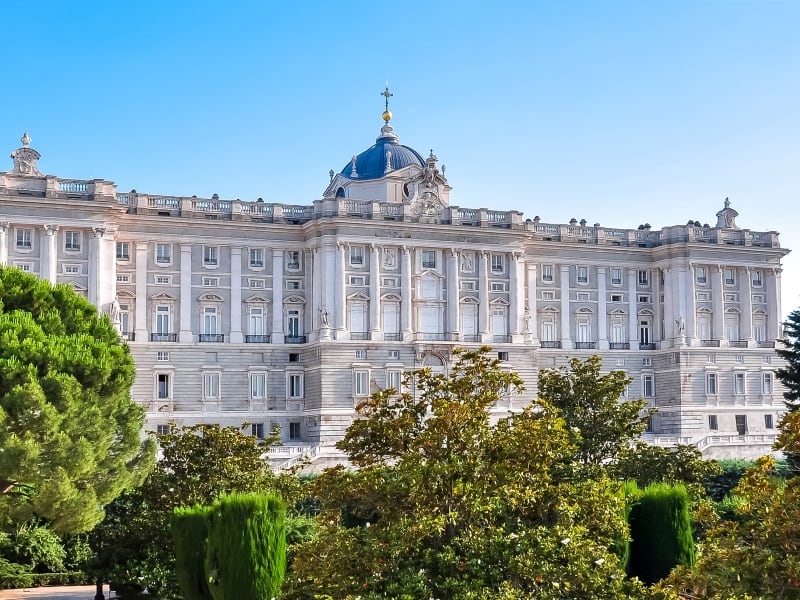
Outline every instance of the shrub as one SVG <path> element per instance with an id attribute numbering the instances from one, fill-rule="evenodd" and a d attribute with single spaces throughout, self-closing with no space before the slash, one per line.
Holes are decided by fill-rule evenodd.
<path id="1" fill-rule="evenodd" d="M 21 588 L 32 586 L 32 576 L 24 565 L 11 562 L 3 558 L 0 558 L 0 589 Z"/>
<path id="2" fill-rule="evenodd" d="M 186 600 L 210 600 L 211 596 L 208 586 L 205 571 L 205 549 L 209 526 L 209 518 L 212 507 L 197 505 L 193 507 L 179 507 L 175 509 L 171 524 L 171 531 L 174 543 L 176 577 Z"/>
<path id="3" fill-rule="evenodd" d="M 5 557 L 10 560 L 27 566 L 30 571 L 39 572 L 60 572 L 64 570 L 64 564 L 66 553 L 59 537 L 47 527 L 28 523 L 19 527 L 15 533 L 10 536 L 10 542 L 6 547 Z"/>

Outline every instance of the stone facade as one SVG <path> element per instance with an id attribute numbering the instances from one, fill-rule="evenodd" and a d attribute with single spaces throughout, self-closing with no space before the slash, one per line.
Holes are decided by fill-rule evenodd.
<path id="1" fill-rule="evenodd" d="M 490 344 L 501 360 L 526 380 L 526 392 L 497 406 L 498 415 L 535 400 L 538 368 L 563 366 L 569 358 L 601 354 L 606 370 L 623 369 L 633 378 L 627 396 L 644 397 L 659 410 L 646 437 L 656 444 L 693 443 L 710 456 L 751 456 L 769 452 L 783 405 L 773 348 L 780 331 L 780 262 L 787 250 L 780 247 L 777 233 L 740 229 L 727 199 L 714 227 L 696 222 L 653 230 L 647 225 L 631 231 L 581 223 L 546 224 L 517 212 L 461 208 L 450 203 L 450 187 L 436 156 L 423 157 L 400 143 L 387 119 L 375 144 L 332 177 L 322 198 L 306 205 L 122 193 L 109 180 L 71 180 L 41 174 L 27 133 L 10 172 L 0 173 L 0 263 L 16 266 L 55 283 L 67 283 L 109 315 L 129 344 L 138 368 L 132 397 L 146 407 L 148 429 L 204 422 L 249 423 L 257 436 L 280 424 L 286 445 L 275 451 L 278 458 L 304 454 L 337 458 L 332 448 L 354 416 L 354 405 L 377 388 L 399 385 L 402 371 L 423 366 L 447 370 L 454 348 Z"/>

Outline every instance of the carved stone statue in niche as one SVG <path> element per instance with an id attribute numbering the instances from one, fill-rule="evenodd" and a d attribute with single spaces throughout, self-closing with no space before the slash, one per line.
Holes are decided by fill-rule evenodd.
<path id="1" fill-rule="evenodd" d="M 461 262 L 460 267 L 462 271 L 468 272 L 472 272 L 474 269 L 474 252 L 461 252 Z"/>
<path id="2" fill-rule="evenodd" d="M 383 266 L 388 269 L 392 269 L 396 267 L 397 262 L 396 249 L 394 248 L 384 248 L 384 257 Z"/>

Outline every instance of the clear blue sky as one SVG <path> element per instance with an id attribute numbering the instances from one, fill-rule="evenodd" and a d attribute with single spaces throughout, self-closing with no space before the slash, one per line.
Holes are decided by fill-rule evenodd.
<path id="1" fill-rule="evenodd" d="M 402 142 L 426 154 L 431 147 L 447 167 L 453 205 L 519 210 L 548 222 L 565 222 L 572 217 L 615 227 L 635 227 L 647 221 L 657 228 L 693 219 L 713 224 L 726 195 L 740 214 L 738 225 L 758 230 L 779 229 L 783 245 L 797 250 L 784 261 L 784 313 L 800 305 L 800 2 L 792 0 L 601 1 L 489 2 L 208 2 L 199 1 L 7 2 L 3 7 L 0 143 L 10 154 L 25 129 L 42 155 L 41 170 L 61 177 L 113 179 L 122 191 L 224 197 L 307 204 L 323 193 L 330 169 L 340 170 L 351 156 L 372 144 L 379 131 L 384 81 L 390 80 L 395 128 Z"/>

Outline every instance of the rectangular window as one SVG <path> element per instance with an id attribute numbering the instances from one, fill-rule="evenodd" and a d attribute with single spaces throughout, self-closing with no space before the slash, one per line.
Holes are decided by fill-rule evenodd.
<path id="1" fill-rule="evenodd" d="M 701 302 L 705 302 L 710 301 L 710 294 L 707 292 L 697 292 L 697 300 Z"/>
<path id="2" fill-rule="evenodd" d="M 553 265 L 542 265 L 541 276 L 543 282 L 553 282 Z"/>
<path id="3" fill-rule="evenodd" d="M 724 268 L 724 281 L 725 285 L 731 286 L 735 284 L 735 270 L 731 268 Z"/>
<path id="4" fill-rule="evenodd" d="M 764 295 L 760 294 L 754 294 L 752 297 L 752 302 L 756 304 L 762 304 L 765 302 Z"/>
<path id="5" fill-rule="evenodd" d="M 205 373 L 204 376 L 204 387 L 203 385 L 204 398 L 209 399 L 218 399 L 220 396 L 220 373 Z"/>
<path id="6" fill-rule="evenodd" d="M 742 354 L 738 354 L 736 355 L 735 356 L 735 362 L 740 364 L 744 363 L 744 355 Z"/>
<path id="7" fill-rule="evenodd" d="M 170 333 L 169 320 L 170 322 L 170 310 L 169 306 L 162 306 L 156 306 L 156 313 L 155 317 L 156 321 L 155 326 L 155 333 L 159 335 L 165 335 Z"/>
<path id="8" fill-rule="evenodd" d="M 14 262 L 14 266 L 18 268 L 22 271 L 25 272 L 31 272 L 32 270 L 32 264 L 30 263 Z"/>
<path id="9" fill-rule="evenodd" d="M 249 308 L 248 323 L 248 334 L 255 336 L 259 336 L 264 335 L 264 329 L 263 308 L 254 306 Z"/>
<path id="10" fill-rule="evenodd" d="M 156 275 L 154 276 L 155 280 L 156 285 L 169 285 L 171 282 L 171 276 L 165 275 Z"/>
<path id="11" fill-rule="evenodd" d="M 202 286 L 205 287 L 218 287 L 219 283 L 219 278 L 213 277 L 203 277 L 202 280 Z"/>
<path id="12" fill-rule="evenodd" d="M 507 290 L 506 283 L 504 282 L 493 282 L 490 284 L 490 288 L 492 292 L 504 292 Z"/>
<path id="13" fill-rule="evenodd" d="M 494 273 L 504 273 L 504 256 L 499 254 L 491 254 L 491 271 Z"/>
<path id="14" fill-rule="evenodd" d="M 350 246 L 350 265 L 359 267 L 364 265 L 364 246 Z"/>
<path id="15" fill-rule="evenodd" d="M 397 278 L 392 277 L 390 278 L 383 278 L 382 281 L 382 286 L 387 287 L 398 287 L 398 282 Z"/>
<path id="16" fill-rule="evenodd" d="M 81 270 L 80 265 L 77 265 L 72 264 L 68 265 L 63 265 L 63 269 L 65 274 L 80 274 Z"/>
<path id="17" fill-rule="evenodd" d="M 762 363 L 767 364 L 771 364 L 771 356 L 769 355 L 764 355 L 762 358 Z"/>
<path id="18" fill-rule="evenodd" d="M 708 415 L 708 424 L 709 430 L 713 431 L 717 431 L 718 429 L 718 420 L 717 415 Z"/>
<path id="19" fill-rule="evenodd" d="M 388 353 L 389 358 L 394 359 L 399 359 L 399 350 L 389 350 Z"/>
<path id="20" fill-rule="evenodd" d="M 387 388 L 392 388 L 398 391 L 398 392 L 402 391 L 402 371 L 400 370 L 392 369 L 387 371 Z"/>
<path id="21" fill-rule="evenodd" d="M 158 435 L 166 435 L 170 434 L 171 430 L 171 426 L 168 424 L 158 424 L 157 427 L 156 431 Z"/>
<path id="22" fill-rule="evenodd" d="M 461 281 L 460 283 L 460 287 L 462 291 L 475 291 L 477 285 L 475 281 Z"/>
<path id="23" fill-rule="evenodd" d="M 262 279 L 249 279 L 248 282 L 250 288 L 253 289 L 264 289 L 265 287 L 265 281 Z"/>
<path id="24" fill-rule="evenodd" d="M 611 268 L 611 281 L 612 285 L 622 285 L 622 269 L 618 268 Z"/>
<path id="25" fill-rule="evenodd" d="M 611 302 L 616 302 L 618 303 L 623 301 L 623 296 L 620 294 L 611 294 Z"/>
<path id="26" fill-rule="evenodd" d="M 290 353 L 288 356 L 288 361 L 292 363 L 299 363 L 300 361 L 300 354 L 298 353 Z"/>
<path id="27" fill-rule="evenodd" d="M 250 381 L 251 399 L 262 399 L 266 397 L 267 381 L 267 373 L 252 373 L 250 376 Z"/>
<path id="28" fill-rule="evenodd" d="M 697 283 L 703 284 L 707 283 L 707 273 L 706 268 L 702 266 L 698 266 L 696 269 L 696 279 Z"/>
<path id="29" fill-rule="evenodd" d="M 707 363 L 712 364 L 716 362 L 716 355 L 712 353 L 711 354 L 707 354 Z"/>
<path id="30" fill-rule="evenodd" d="M 169 360 L 169 352 L 159 351 L 156 356 L 156 360 L 159 362 L 168 362 Z"/>
<path id="31" fill-rule="evenodd" d="M 648 295 L 638 295 L 638 303 L 650 303 L 651 297 Z"/>
<path id="32" fill-rule="evenodd" d="M 120 304 L 120 312 L 119 316 L 120 320 L 120 332 L 123 336 L 127 336 L 130 332 L 130 305 L 126 304 Z"/>
<path id="33" fill-rule="evenodd" d="M 287 270 L 292 271 L 300 271 L 300 252 L 295 250 L 291 250 L 286 252 L 286 266 Z"/>
<path id="34" fill-rule="evenodd" d="M 735 415 L 735 421 L 737 430 L 737 434 L 742 436 L 747 434 L 747 419 L 746 415 Z"/>
<path id="35" fill-rule="evenodd" d="M 287 375 L 287 398 L 298 399 L 303 398 L 303 373 L 291 373 Z"/>
<path id="36" fill-rule="evenodd" d="M 120 261 L 128 261 L 130 258 L 130 250 L 128 242 L 116 242 L 116 259 Z"/>
<path id="37" fill-rule="evenodd" d="M 642 287 L 647 287 L 649 284 L 649 270 L 638 270 L 638 285 Z"/>
<path id="38" fill-rule="evenodd" d="M 117 274 L 116 279 L 117 283 L 129 283 L 130 281 L 130 276 L 126 274 Z"/>
<path id="39" fill-rule="evenodd" d="M 502 352 L 498 352 L 497 355 L 498 360 L 501 361 L 507 362 L 509 359 L 509 354 L 506 350 Z"/>
<path id="40" fill-rule="evenodd" d="M 590 293 L 577 293 L 576 298 L 577 301 L 585 302 L 589 301 L 590 297 Z"/>
<path id="41" fill-rule="evenodd" d="M 751 272 L 752 278 L 752 286 L 760 288 L 763 284 L 762 275 L 761 271 L 755 270 Z"/>
<path id="42" fill-rule="evenodd" d="M 218 334 L 218 322 L 217 307 L 203 307 L 203 333 L 208 335 Z"/>
<path id="43" fill-rule="evenodd" d="M 366 285 L 366 278 L 363 276 L 350 276 L 350 285 L 357 286 L 362 286 Z"/>
<path id="44" fill-rule="evenodd" d="M 171 263 L 171 244 L 156 244 L 156 263 L 161 264 L 167 264 Z"/>
<path id="45" fill-rule="evenodd" d="M 80 232 L 76 231 L 64 231 L 64 247 L 65 251 L 69 251 L 76 252 L 80 251 L 81 247 L 81 236 Z"/>
<path id="46" fill-rule="evenodd" d="M 770 429 L 768 430 L 774 429 L 774 425 L 773 416 L 772 414 L 764 414 L 765 429 Z"/>
<path id="47" fill-rule="evenodd" d="M 249 265 L 251 269 L 260 269 L 264 267 L 264 253 L 263 249 L 249 249 Z"/>
<path id="48" fill-rule="evenodd" d="M 647 367 L 653 366 L 652 365 L 652 359 L 650 358 L 643 358 L 642 361 L 642 366 Z"/>
<path id="49" fill-rule="evenodd" d="M 555 300 L 555 291 L 542 290 L 542 300 Z"/>
<path id="50" fill-rule="evenodd" d="M 422 269 L 436 269 L 436 252 L 431 250 L 423 250 L 421 254 L 422 260 Z"/>
<path id="51" fill-rule="evenodd" d="M 588 268 L 584 266 L 579 266 L 577 269 L 577 282 L 582 284 L 588 283 Z"/>
<path id="52" fill-rule="evenodd" d="M 258 439 L 264 439 L 264 423 L 251 423 L 251 435 Z"/>
<path id="53" fill-rule="evenodd" d="M 170 382 L 170 375 L 165 373 L 157 373 L 157 399 L 167 399 L 171 397 Z"/>
<path id="54" fill-rule="evenodd" d="M 745 392 L 745 373 L 734 373 L 734 386 L 735 394 L 739 395 L 743 395 Z"/>
<path id="55" fill-rule="evenodd" d="M 289 440 L 297 440 L 301 439 L 300 426 L 300 422 L 289 422 Z"/>
<path id="56" fill-rule="evenodd" d="M 654 397 L 655 395 L 654 375 L 648 374 L 644 374 L 642 377 L 642 387 L 643 397 L 648 398 Z"/>
<path id="57" fill-rule="evenodd" d="M 365 360 L 367 357 L 367 351 L 365 350 L 355 350 L 355 358 Z"/>
<path id="58" fill-rule="evenodd" d="M 762 375 L 762 393 L 766 395 L 771 395 L 773 390 L 772 379 L 772 373 L 768 372 L 764 372 Z"/>
<path id="59" fill-rule="evenodd" d="M 302 280 L 295 279 L 285 280 L 285 288 L 288 290 L 302 290 Z"/>
<path id="60" fill-rule="evenodd" d="M 206 266 L 217 266 L 218 262 L 218 248 L 213 246 L 204 246 L 203 252 L 203 264 Z"/>
<path id="61" fill-rule="evenodd" d="M 365 370 L 358 370 L 354 371 L 353 388 L 354 396 L 359 397 L 369 396 L 369 372 Z"/>
<path id="62" fill-rule="evenodd" d="M 706 373 L 706 393 L 712 395 L 717 395 L 717 373 Z"/>
<path id="63" fill-rule="evenodd" d="M 28 250 L 32 249 L 32 241 L 33 233 L 31 229 L 16 229 L 16 248 L 19 250 Z"/>

